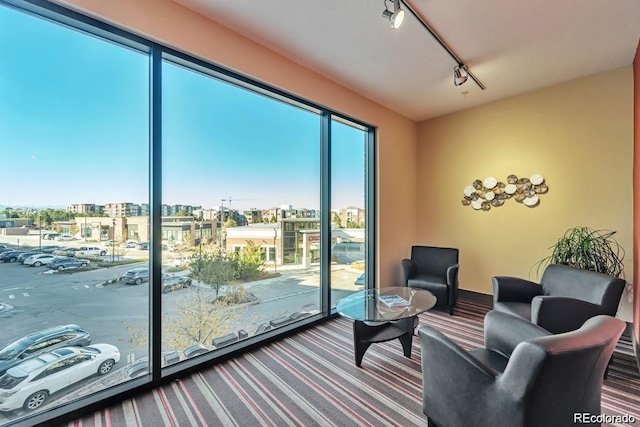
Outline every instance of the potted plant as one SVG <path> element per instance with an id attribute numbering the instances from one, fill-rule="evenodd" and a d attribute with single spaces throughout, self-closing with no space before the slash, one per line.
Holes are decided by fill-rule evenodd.
<path id="1" fill-rule="evenodd" d="M 624 250 L 612 236 L 617 232 L 608 230 L 595 230 L 589 227 L 582 226 L 568 229 L 549 249 L 553 249 L 551 254 L 537 263 L 537 273 L 542 268 L 551 263 L 556 264 L 563 264 L 582 269 L 599 272 L 615 277 L 623 277 L 624 271 L 623 259 L 625 254 Z"/>

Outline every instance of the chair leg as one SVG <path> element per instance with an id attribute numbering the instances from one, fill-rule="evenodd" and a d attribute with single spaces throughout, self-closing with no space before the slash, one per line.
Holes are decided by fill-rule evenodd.
<path id="1" fill-rule="evenodd" d="M 603 379 L 605 379 L 606 380 L 608 376 L 608 372 L 613 360 L 613 355 L 612 355 L 608 362 L 605 370 Z"/>
<path id="2" fill-rule="evenodd" d="M 427 419 L 428 423 L 428 427 L 438 427 L 436 423 L 435 425 L 435 422 L 434 422 L 429 418 Z"/>
<path id="3" fill-rule="evenodd" d="M 449 306 L 449 315 L 453 315 L 454 310 L 454 306 Z"/>

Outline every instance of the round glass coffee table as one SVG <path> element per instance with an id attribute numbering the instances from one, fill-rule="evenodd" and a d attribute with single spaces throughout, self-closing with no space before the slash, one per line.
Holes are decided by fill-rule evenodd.
<path id="1" fill-rule="evenodd" d="M 417 316 L 433 307 L 436 302 L 436 298 L 430 291 L 398 286 L 394 287 L 378 288 L 357 292 L 338 301 L 336 311 L 343 316 L 354 320 L 353 329 L 355 360 L 356 366 L 361 366 L 363 356 L 371 344 L 399 339 L 402 345 L 405 357 L 411 357 L 411 352 L 413 332 L 417 324 Z"/>

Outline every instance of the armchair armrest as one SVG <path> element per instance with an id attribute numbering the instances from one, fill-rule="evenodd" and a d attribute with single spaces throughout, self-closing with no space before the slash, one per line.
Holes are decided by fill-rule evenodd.
<path id="1" fill-rule="evenodd" d="M 588 319 L 597 315 L 601 314 L 601 306 L 584 301 L 568 297 L 548 296 L 538 296 L 532 299 L 531 314 L 531 321 L 554 334 L 562 333 L 579 329 L 584 323 Z"/>
<path id="2" fill-rule="evenodd" d="M 457 281 L 459 266 L 459 264 L 455 264 L 450 266 L 447 268 L 447 282 L 449 286 L 456 286 L 457 288 Z"/>
<path id="3" fill-rule="evenodd" d="M 455 305 L 457 300 L 458 292 L 458 278 L 459 264 L 455 264 L 447 268 L 447 274 L 448 294 L 449 292 L 448 299 L 451 305 Z"/>
<path id="4" fill-rule="evenodd" d="M 474 357 L 440 332 L 430 327 L 422 325 L 418 329 L 422 358 L 423 409 L 429 418 L 437 424 L 441 420 L 447 419 L 453 423 L 452 418 L 463 420 L 474 419 L 478 416 L 477 407 L 484 407 L 483 402 L 491 402 L 493 391 L 491 386 L 500 374 Z M 456 413 L 451 415 L 451 408 L 456 408 Z"/>
<path id="5" fill-rule="evenodd" d="M 431 373 L 429 376 L 435 380 L 439 378 L 444 379 L 447 385 L 451 382 L 461 386 L 462 388 L 467 387 L 469 383 L 475 380 L 481 380 L 484 382 L 491 381 L 501 374 L 490 367 L 483 363 L 439 331 L 431 327 L 422 324 L 418 329 L 418 333 L 420 341 L 422 354 L 423 354 L 422 361 L 425 362 Z M 468 376 L 469 374 L 477 378 L 472 378 Z"/>
<path id="6" fill-rule="evenodd" d="M 533 298 L 543 293 L 542 287 L 538 284 L 534 282 L 520 278 L 505 276 L 494 276 L 492 279 L 494 295 L 493 296 L 494 302 L 517 302 L 530 303 Z"/>
<path id="7" fill-rule="evenodd" d="M 540 337 L 551 335 L 551 333 L 543 328 L 523 318 L 506 313 L 493 310 L 485 315 L 484 324 L 485 347 L 490 350 L 500 353 L 510 358 L 516 346 L 521 342 Z"/>
<path id="8" fill-rule="evenodd" d="M 408 286 L 408 280 L 416 275 L 417 271 L 417 265 L 410 259 L 403 259 L 402 261 L 402 265 L 404 277 L 404 287 Z"/>

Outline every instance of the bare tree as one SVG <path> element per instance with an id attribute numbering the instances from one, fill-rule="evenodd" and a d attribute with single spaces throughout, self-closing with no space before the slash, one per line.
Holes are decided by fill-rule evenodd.
<path id="1" fill-rule="evenodd" d="M 196 291 L 185 295 L 178 300 L 174 308 L 170 310 L 162 316 L 162 341 L 164 349 L 183 350 L 192 345 L 199 344 L 207 348 L 211 348 L 213 338 L 228 334 L 231 330 L 231 326 L 246 310 L 242 308 L 238 308 L 219 301 L 211 301 L 209 294 L 198 289 Z M 149 334 L 148 323 L 138 324 L 125 324 L 125 328 L 130 334 L 127 342 L 143 347 L 147 346 Z"/>
<path id="2" fill-rule="evenodd" d="M 210 301 L 206 294 L 199 289 L 192 295 L 184 297 L 178 301 L 172 315 L 163 317 L 163 345 L 170 349 L 184 349 L 193 344 L 200 344 L 210 349 L 212 339 L 230 333 L 230 326 L 240 315 L 244 310 L 238 310 L 218 301 Z"/>

